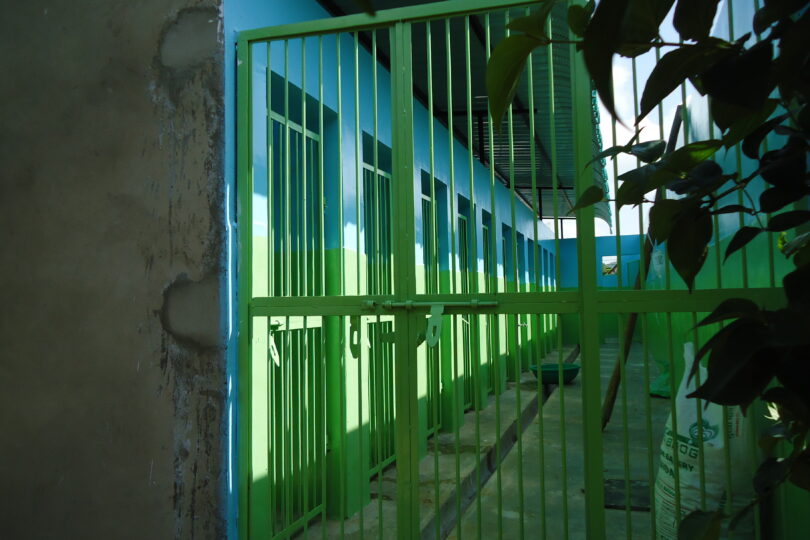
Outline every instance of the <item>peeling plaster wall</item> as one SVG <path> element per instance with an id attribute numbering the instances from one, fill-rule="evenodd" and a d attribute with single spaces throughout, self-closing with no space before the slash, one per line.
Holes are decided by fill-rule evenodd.
<path id="1" fill-rule="evenodd" d="M 171 0 L 55 2 L 6 0 L 0 7 L 0 286 L 0 538 L 162 539 L 223 537 L 225 530 L 225 334 L 222 319 L 225 234 L 223 224 L 223 50 L 220 1 Z"/>

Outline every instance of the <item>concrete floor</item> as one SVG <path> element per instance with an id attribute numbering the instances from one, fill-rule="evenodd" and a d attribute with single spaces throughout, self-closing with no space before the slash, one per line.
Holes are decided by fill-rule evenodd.
<path id="1" fill-rule="evenodd" d="M 500 498 L 497 483 L 490 481 L 481 491 L 480 518 L 476 504 L 471 505 L 449 538 L 518 538 L 585 539 L 585 506 L 580 377 L 572 383 L 553 392 L 542 408 L 542 415 L 536 416 L 523 435 L 523 459 L 513 450 L 503 462 L 501 469 L 502 484 Z M 631 508 L 648 508 L 651 500 L 649 488 L 654 482 L 659 447 L 669 407 L 669 400 L 650 398 L 650 409 L 653 430 L 650 438 L 647 429 L 646 388 L 640 347 L 633 347 L 626 368 L 626 407 L 623 411 L 622 391 L 620 390 L 611 420 L 604 433 L 604 476 L 606 483 L 618 488 L 618 496 L 610 494 L 605 498 L 624 509 L 624 489 L 625 471 L 631 483 Z M 627 537 L 628 526 L 634 539 L 651 539 L 651 513 L 647 510 L 606 509 L 606 530 L 610 536 Z M 618 351 L 618 343 L 606 343 L 601 350 L 601 370 L 603 395 L 613 369 Z M 624 457 L 625 437 L 629 447 L 627 464 Z M 521 500 L 518 480 L 523 477 L 523 496 Z M 650 445 L 652 449 L 652 469 L 649 465 Z M 658 373 L 651 364 L 651 378 Z M 627 419 L 626 431 L 623 422 L 625 410 Z"/>
<path id="2" fill-rule="evenodd" d="M 427 455 L 420 461 L 420 523 L 423 538 L 467 539 L 472 538 L 514 538 L 585 539 L 581 389 L 579 377 L 571 384 L 552 391 L 544 405 L 537 398 L 542 392 L 531 373 L 524 373 L 519 387 L 513 383 L 496 399 L 491 395 L 486 408 L 479 412 L 469 411 L 458 434 L 443 433 L 429 440 Z M 650 438 L 646 422 L 646 389 L 640 347 L 633 347 L 626 369 L 627 406 L 624 410 L 620 389 L 611 422 L 604 433 L 604 479 L 611 488 L 605 504 L 624 508 L 625 462 L 631 486 L 631 510 L 606 509 L 606 528 L 610 535 L 625 536 L 629 524 L 633 538 L 650 539 L 650 487 L 654 482 L 659 447 L 670 400 L 650 398 L 650 408 L 653 430 Z M 391 467 L 371 482 L 371 502 L 359 513 L 341 523 L 337 521 L 313 524 L 301 537 L 322 538 L 324 525 L 328 538 L 394 538 L 396 534 L 396 468 Z M 607 343 L 601 348 L 603 393 L 610 377 L 618 351 L 617 343 Z M 625 437 L 629 444 L 628 460 L 624 459 Z M 518 437 L 518 415 L 524 428 Z M 658 374 L 651 362 L 651 378 Z M 626 412 L 628 423 L 625 431 L 623 420 Z M 652 445 L 652 469 L 648 458 Z M 542 415 L 536 414 L 542 404 Z"/>

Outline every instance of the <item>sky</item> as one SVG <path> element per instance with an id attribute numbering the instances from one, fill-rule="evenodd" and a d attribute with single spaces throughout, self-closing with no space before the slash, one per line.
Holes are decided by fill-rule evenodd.
<path id="1" fill-rule="evenodd" d="M 634 63 L 632 59 L 614 56 L 613 77 L 615 103 L 618 114 L 627 126 L 614 122 L 604 105 L 599 100 L 600 120 L 600 130 L 602 135 L 603 149 L 626 144 L 634 135 L 632 125 L 636 116 L 634 106 L 640 99 L 646 79 L 653 69 L 657 61 L 655 50 L 642 54 L 635 59 L 636 83 L 635 93 L 633 75 Z M 647 217 L 651 204 L 643 204 L 641 209 L 637 207 L 623 207 L 620 212 L 618 218 L 614 203 L 610 203 L 614 223 L 612 227 L 600 219 L 595 220 L 596 236 L 603 236 L 643 234 L 647 229 Z M 682 101 L 682 94 L 677 90 L 664 100 L 661 110 L 656 109 L 643 119 L 640 126 L 642 128 L 638 142 L 668 139 L 676 108 Z M 634 157 L 621 153 L 615 163 L 611 158 L 606 161 L 609 192 L 610 199 L 615 197 L 614 177 L 639 166 Z M 661 27 L 661 35 L 665 41 L 677 42 L 679 37 L 672 24 L 672 9 Z M 563 238 L 576 237 L 576 225 L 574 220 L 563 220 L 562 227 Z M 724 0 L 719 3 L 715 23 L 723 9 Z M 553 229 L 553 220 L 544 220 L 544 223 Z M 666 54 L 672 48 L 665 48 L 660 50 L 660 55 Z M 687 95 L 686 106 L 691 102 Z M 679 146 L 683 141 L 681 132 Z"/>

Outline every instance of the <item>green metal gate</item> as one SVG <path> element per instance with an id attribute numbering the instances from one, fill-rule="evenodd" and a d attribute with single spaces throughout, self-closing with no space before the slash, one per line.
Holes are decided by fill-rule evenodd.
<path id="1" fill-rule="evenodd" d="M 654 406 L 647 394 L 653 357 L 662 355 L 669 364 L 673 391 L 680 336 L 672 325 L 694 320 L 724 298 L 744 296 L 766 304 L 780 301 L 774 285 L 781 269 L 771 266 L 769 284 L 746 282 L 725 290 L 720 282 L 689 294 L 671 286 L 665 260 L 666 284 L 659 289 L 627 290 L 619 236 L 617 290 L 600 289 L 595 221 L 605 210 L 591 207 L 576 212 L 576 244 L 567 253 L 560 226 L 571 201 L 598 180 L 588 164 L 595 152 L 591 85 L 572 45 L 555 45 L 530 56 L 525 80 L 500 132 L 487 115 L 481 68 L 512 18 L 525 14 L 530 2 L 511 0 L 457 0 L 393 10 L 241 32 L 238 45 L 239 311 L 239 528 L 241 538 L 346 537 L 411 538 L 601 538 L 620 529 L 629 538 L 655 534 L 655 506 L 639 517 L 631 487 L 640 477 L 652 499 L 658 442 Z M 604 365 L 610 367 L 625 344 L 622 329 L 630 313 L 640 313 L 640 331 L 632 338 L 635 363 L 617 363 L 622 384 L 615 430 L 601 430 Z M 578 356 L 583 368 L 574 386 L 546 385 L 529 370 L 552 362 L 562 375 L 564 361 Z M 568 39 L 562 2 L 547 28 L 558 39 Z M 612 505 L 607 487 L 615 480 L 621 484 L 620 508 Z M 577 288 L 563 290 L 564 266 L 576 276 Z M 686 336 L 699 345 L 701 334 Z M 617 344 L 602 338 L 616 333 Z"/>

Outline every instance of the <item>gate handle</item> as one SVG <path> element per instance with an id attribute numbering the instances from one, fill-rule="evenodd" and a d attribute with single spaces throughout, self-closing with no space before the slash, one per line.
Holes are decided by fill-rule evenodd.
<path id="1" fill-rule="evenodd" d="M 360 325 L 360 321 L 359 317 L 355 316 L 350 318 L 349 343 L 349 348 L 351 353 L 354 358 L 359 358 L 360 354 L 360 341 L 359 337 Z"/>
<path id="2" fill-rule="evenodd" d="M 271 331 L 268 336 L 269 338 L 269 353 L 276 367 L 280 367 L 280 358 L 278 350 L 273 336 L 273 332 Z"/>
<path id="3" fill-rule="evenodd" d="M 442 321 L 442 314 L 444 310 L 444 306 L 441 304 L 431 305 L 430 316 L 427 323 L 426 334 L 426 343 L 428 347 L 434 347 L 439 343 L 441 335 Z"/>

